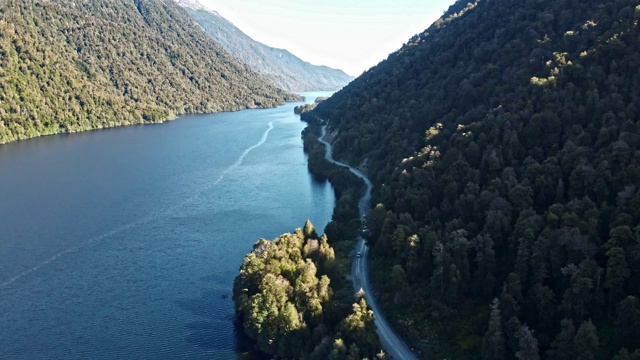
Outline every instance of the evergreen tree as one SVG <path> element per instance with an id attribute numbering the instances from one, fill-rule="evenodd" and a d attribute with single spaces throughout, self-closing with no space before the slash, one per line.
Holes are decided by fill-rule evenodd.
<path id="1" fill-rule="evenodd" d="M 597 353 L 599 344 L 599 340 L 596 328 L 592 321 L 588 320 L 583 322 L 579 328 L 574 339 L 574 354 L 576 359 L 583 360 L 592 360 L 597 358 Z"/>
<path id="2" fill-rule="evenodd" d="M 622 348 L 616 355 L 613 359 L 614 360 L 640 360 L 640 349 L 637 350 L 631 353 L 625 348 Z"/>
<path id="3" fill-rule="evenodd" d="M 576 330 L 572 320 L 568 319 L 563 319 L 561 322 L 561 329 L 555 338 L 547 355 L 549 359 L 555 359 L 559 360 L 564 359 L 574 359 L 574 341 Z"/>
<path id="4" fill-rule="evenodd" d="M 498 360 L 506 358 L 506 349 L 504 336 L 502 330 L 502 325 L 499 306 L 499 299 L 495 298 L 491 306 L 491 311 L 489 321 L 488 329 L 485 335 L 483 343 L 483 358 L 488 360 L 493 359 Z"/>
<path id="5" fill-rule="evenodd" d="M 624 292 L 623 286 L 626 280 L 630 275 L 630 270 L 626 262 L 624 249 L 619 247 L 613 247 L 606 252 L 608 258 L 605 281 L 605 287 L 609 289 L 610 293 L 610 301 L 616 303 Z"/>
<path id="6" fill-rule="evenodd" d="M 527 325 L 523 325 L 518 332 L 519 344 L 520 350 L 516 353 L 516 357 L 520 360 L 539 360 L 540 358 L 538 351 L 538 341 L 534 336 L 532 332 Z"/>

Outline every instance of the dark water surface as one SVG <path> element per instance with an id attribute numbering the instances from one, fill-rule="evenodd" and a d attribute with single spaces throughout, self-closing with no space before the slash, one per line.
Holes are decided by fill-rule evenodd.
<path id="1" fill-rule="evenodd" d="M 0 359 L 37 359 L 194 358 L 231 359 L 244 358 L 233 323 L 232 283 L 243 257 L 260 237 L 272 239 L 301 225 L 310 217 L 320 232 L 329 220 L 336 199 L 329 183 L 315 181 L 308 172 L 300 134 L 304 126 L 293 112 L 294 103 L 274 109 L 187 116 L 165 124 L 129 127 L 69 135 L 47 137 L 0 146 Z M 309 101 L 325 93 L 307 93 Z"/>

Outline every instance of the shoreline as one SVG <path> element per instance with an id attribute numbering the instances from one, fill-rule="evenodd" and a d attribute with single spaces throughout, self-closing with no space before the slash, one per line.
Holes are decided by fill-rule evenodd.
<path id="1" fill-rule="evenodd" d="M 405 359 L 417 359 L 406 343 L 394 330 L 391 325 L 386 319 L 383 312 L 377 302 L 372 290 L 372 285 L 369 279 L 368 252 L 369 248 L 366 243 L 365 239 L 359 234 L 356 240 L 355 250 L 358 256 L 352 257 L 351 279 L 355 292 L 363 291 L 368 304 L 375 315 L 374 318 L 379 339 L 383 347 L 392 358 Z M 358 202 L 358 209 L 360 221 L 364 222 L 370 210 L 371 196 L 373 185 L 369 178 L 362 170 L 342 162 L 333 159 L 332 152 L 332 145 L 325 139 L 327 134 L 326 127 L 326 122 L 322 120 L 321 135 L 317 140 L 325 146 L 325 159 L 330 162 L 338 166 L 346 166 L 349 171 L 364 182 L 366 190 Z"/>
<path id="2" fill-rule="evenodd" d="M 157 121 L 145 121 L 132 123 L 113 125 L 115 126 L 88 128 L 82 128 L 78 130 L 65 130 L 57 132 L 39 134 L 35 136 L 31 136 L 12 140 L 4 142 L 0 142 L 0 146 L 41 138 L 58 135 L 69 135 L 102 130 L 107 130 L 125 127 L 155 125 L 161 124 L 177 120 L 181 117 L 187 115 L 204 115 L 235 112 L 247 110 L 252 110 L 271 109 L 291 103 L 295 103 L 304 102 L 304 96 L 297 94 L 295 95 L 301 96 L 303 100 L 293 101 L 285 101 L 274 106 L 264 107 L 252 107 L 248 106 L 242 109 L 226 110 L 211 112 L 188 112 L 176 114 L 163 120 Z"/>

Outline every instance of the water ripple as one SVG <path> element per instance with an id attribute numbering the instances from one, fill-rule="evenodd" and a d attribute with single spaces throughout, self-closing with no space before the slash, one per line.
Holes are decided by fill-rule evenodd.
<path id="1" fill-rule="evenodd" d="M 18 280 L 26 276 L 55 261 L 61 257 L 78 251 L 78 250 L 108 238 L 123 231 L 129 230 L 133 228 L 173 213 L 179 208 L 188 205 L 198 199 L 202 193 L 207 192 L 220 183 L 227 174 L 239 167 L 250 152 L 263 145 L 266 141 L 270 132 L 274 129 L 274 121 L 268 122 L 268 128 L 263 134 L 260 140 L 255 144 L 244 150 L 237 160 L 232 165 L 225 169 L 219 177 L 212 183 L 204 188 L 195 195 L 177 204 L 158 214 L 149 216 L 142 219 L 122 226 L 83 242 L 77 245 L 62 251 L 58 253 L 46 260 L 30 268 L 0 284 L 0 289 L 4 288 L 12 284 Z"/>

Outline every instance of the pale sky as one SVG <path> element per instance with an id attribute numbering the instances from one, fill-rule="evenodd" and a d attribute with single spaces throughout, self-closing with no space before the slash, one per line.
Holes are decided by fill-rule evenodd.
<path id="1" fill-rule="evenodd" d="M 286 49 L 298 57 L 315 65 L 324 65 L 340 69 L 351 75 L 357 76 L 384 59 L 392 52 L 398 49 L 414 35 L 421 32 L 441 16 L 455 0 L 259 0 L 198 0 L 212 10 L 216 11 L 254 39 L 272 47 Z"/>

